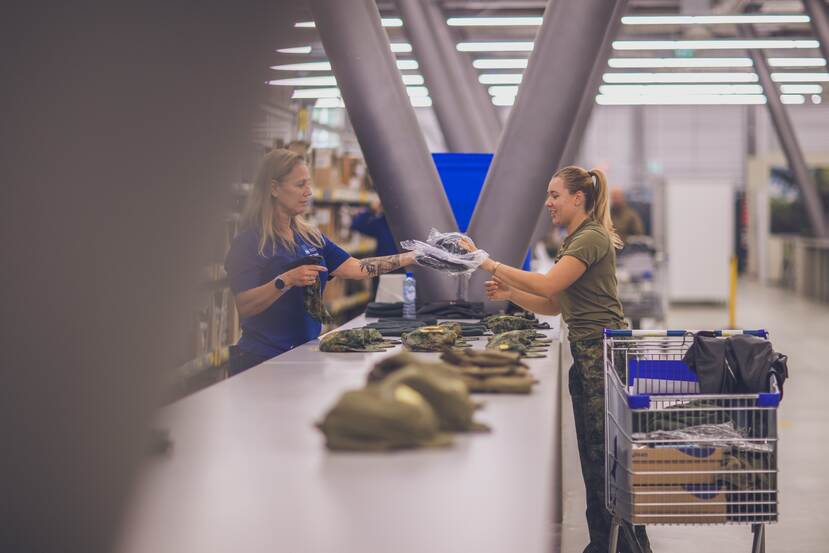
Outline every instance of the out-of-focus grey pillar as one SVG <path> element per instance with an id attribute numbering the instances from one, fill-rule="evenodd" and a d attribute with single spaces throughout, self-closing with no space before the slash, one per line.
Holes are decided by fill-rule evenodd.
<path id="1" fill-rule="evenodd" d="M 323 45 L 334 72 L 353 127 L 384 208 L 388 222 L 396 239 L 424 239 L 432 226 L 443 231 L 456 231 L 457 226 L 438 174 L 427 147 L 395 62 L 387 35 L 381 24 L 380 14 L 374 0 L 310 0 L 310 4 Z M 436 271 L 423 269 L 417 271 L 419 298 L 431 301 L 455 299 L 457 291 L 456 282 Z"/>
<path id="2" fill-rule="evenodd" d="M 802 0 L 804 8 L 810 17 L 812 29 L 819 41 L 821 53 L 826 60 L 829 60 L 829 7 L 825 0 Z"/>
<path id="3" fill-rule="evenodd" d="M 449 35 L 449 30 L 439 7 L 430 0 L 396 0 L 405 28 L 432 99 L 432 104 L 448 149 L 455 152 L 489 152 L 495 144 L 487 135 L 477 111 L 476 103 L 469 97 L 473 94 L 465 81 L 466 75 L 463 71 L 460 60 Z"/>
<path id="4" fill-rule="evenodd" d="M 613 12 L 609 20 L 602 39 L 601 48 L 593 63 L 587 86 L 568 136 L 567 143 L 557 167 L 562 167 L 576 163 L 577 159 L 595 103 L 595 96 L 602 82 L 603 75 L 606 71 L 608 60 L 612 52 L 612 42 L 617 35 L 621 23 L 621 19 L 625 12 L 628 2 L 627 0 L 620 0 L 615 3 Z M 534 244 L 545 237 L 551 230 L 552 224 L 549 214 L 546 210 L 542 209 L 533 232 L 530 244 Z"/>
<path id="5" fill-rule="evenodd" d="M 747 51 L 753 60 L 754 67 L 764 91 L 766 98 L 766 105 L 780 144 L 801 193 L 813 233 L 818 237 L 827 237 L 827 229 L 822 204 L 813 175 L 809 169 L 804 157 L 791 121 L 781 100 L 779 91 L 772 79 L 768 63 L 764 52 L 759 49 L 752 49 Z M 757 37 L 751 25 L 738 26 L 738 32 L 742 37 L 748 39 Z"/>

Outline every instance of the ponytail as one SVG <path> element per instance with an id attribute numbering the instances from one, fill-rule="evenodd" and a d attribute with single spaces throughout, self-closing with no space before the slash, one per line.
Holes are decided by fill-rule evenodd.
<path id="1" fill-rule="evenodd" d="M 595 201 L 591 215 L 594 219 L 606 229 L 610 237 L 612 243 L 616 249 L 621 249 L 624 244 L 615 229 L 611 218 L 608 197 L 608 187 L 606 174 L 600 169 L 593 169 L 587 172 L 595 182 Z"/>
<path id="2" fill-rule="evenodd" d="M 611 242 L 616 249 L 621 249 L 624 244 L 614 228 L 611 218 L 608 197 L 608 187 L 606 174 L 600 169 L 593 169 L 589 171 L 577 166 L 568 166 L 558 170 L 553 177 L 562 179 L 566 188 L 572 195 L 580 191 L 585 195 L 585 210 L 588 216 L 605 228 L 608 233 Z"/>

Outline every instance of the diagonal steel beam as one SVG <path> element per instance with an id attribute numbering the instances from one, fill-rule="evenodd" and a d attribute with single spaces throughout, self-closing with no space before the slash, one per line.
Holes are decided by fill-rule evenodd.
<path id="1" fill-rule="evenodd" d="M 334 72 L 353 127 L 387 216 L 392 232 L 396 239 L 424 238 L 431 227 L 446 231 L 458 230 L 456 222 L 402 81 L 374 0 L 310 0 L 310 4 L 323 45 Z M 429 269 L 417 270 L 419 297 L 429 301 L 450 300 L 456 297 L 457 284 L 447 276 Z"/>
<path id="2" fill-rule="evenodd" d="M 801 193 L 813 233 L 818 237 L 827 237 L 827 229 L 822 204 L 813 175 L 809 169 L 804 157 L 791 121 L 781 100 L 776 84 L 772 81 L 770 69 L 764 52 L 759 49 L 752 49 L 747 51 L 751 57 L 766 98 L 766 105 L 780 144 Z M 738 26 L 738 32 L 740 36 L 747 39 L 757 37 L 756 33 L 751 25 Z"/>
<path id="3" fill-rule="evenodd" d="M 560 167 L 575 164 L 596 102 L 595 97 L 602 82 L 603 76 L 607 69 L 607 64 L 612 52 L 612 43 L 618 33 L 621 23 L 621 19 L 624 14 L 628 4 L 628 0 L 618 0 L 607 26 L 602 41 L 602 46 L 593 64 L 584 96 L 581 101 L 572 127 L 570 131 L 565 149 L 558 164 Z M 546 210 L 542 209 L 532 236 L 531 245 L 540 240 L 550 232 L 552 225 L 550 217 Z"/>
<path id="4" fill-rule="evenodd" d="M 820 51 L 825 59 L 829 61 L 829 7 L 825 0 L 802 0 L 804 8 L 810 18 L 812 28 L 820 44 Z"/>
<path id="5" fill-rule="evenodd" d="M 548 4 L 524 76 L 469 227 L 470 236 L 495 259 L 514 266 L 519 265 L 528 246 L 546 195 L 546 186 L 562 157 L 581 102 L 585 95 L 594 63 L 602 48 L 604 36 L 618 3 L 612 0 L 582 0 L 575 2 L 551 0 Z M 471 299 L 483 299 L 482 282 L 487 276 L 475 274 L 470 287 Z"/>
<path id="6" fill-rule="evenodd" d="M 491 140 L 487 136 L 476 112 L 476 105 L 471 102 L 457 52 L 451 44 L 448 29 L 439 8 L 429 0 L 396 0 L 408 36 L 431 96 L 433 108 L 448 149 L 455 152 L 482 152 L 491 151 Z"/>

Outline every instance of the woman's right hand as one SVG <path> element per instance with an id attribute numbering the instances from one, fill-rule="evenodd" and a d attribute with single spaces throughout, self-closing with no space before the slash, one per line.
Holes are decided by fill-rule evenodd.
<path id="1" fill-rule="evenodd" d="M 485 282 L 485 289 L 488 299 L 492 301 L 499 301 L 510 300 L 512 295 L 512 288 L 502 281 L 497 277 L 493 277 L 493 279 Z"/>
<path id="2" fill-rule="evenodd" d="M 318 277 L 319 272 L 327 271 L 327 268 L 319 265 L 301 265 L 284 273 L 280 276 L 287 285 L 292 287 L 295 286 L 300 287 L 313 285 Z"/>

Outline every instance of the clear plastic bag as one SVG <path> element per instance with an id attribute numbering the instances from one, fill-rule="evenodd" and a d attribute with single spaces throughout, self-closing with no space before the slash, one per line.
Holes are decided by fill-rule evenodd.
<path id="1" fill-rule="evenodd" d="M 416 252 L 416 260 L 419 265 L 428 267 L 455 275 L 471 274 L 489 257 L 488 253 L 480 249 L 473 252 L 468 252 L 458 243 L 463 239 L 471 241 L 466 235 L 458 232 L 442 233 L 433 228 L 428 235 L 426 242 L 415 240 L 407 240 L 400 243 L 402 249 Z"/>

